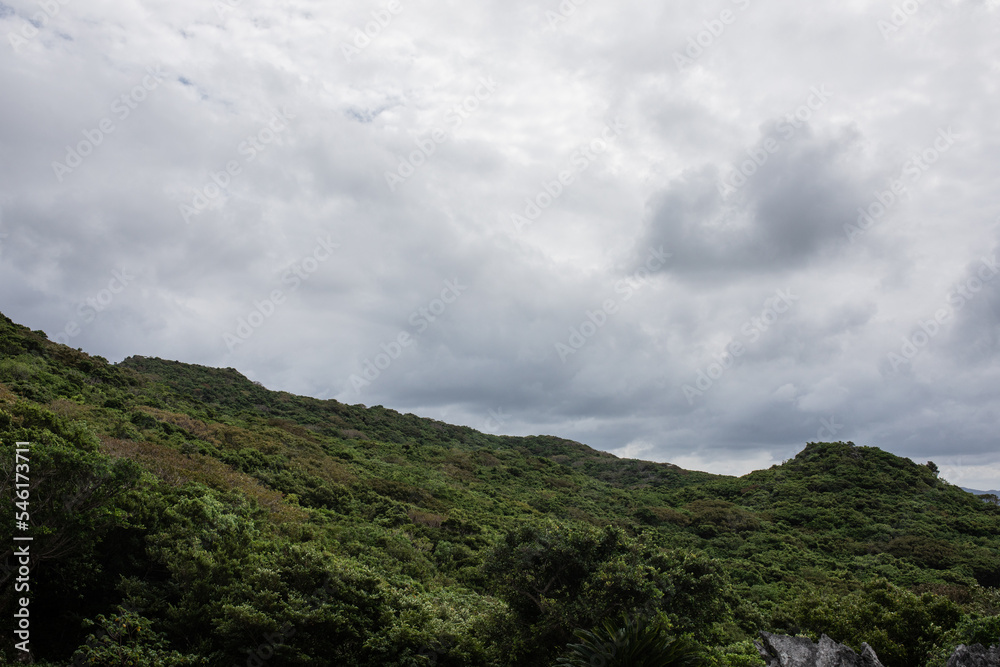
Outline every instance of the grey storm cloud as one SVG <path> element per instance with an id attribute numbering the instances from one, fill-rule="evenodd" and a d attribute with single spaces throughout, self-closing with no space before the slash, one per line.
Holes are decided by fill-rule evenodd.
<path id="1" fill-rule="evenodd" d="M 839 252 L 845 244 L 845 225 L 854 223 L 880 182 L 857 148 L 862 138 L 854 128 L 841 128 L 831 137 L 817 137 L 806 123 L 796 127 L 784 119 L 769 122 L 763 127 L 760 139 L 734 157 L 728 173 L 713 164 L 685 173 L 650 201 L 646 236 L 640 246 L 666 245 L 677 257 L 663 270 L 669 273 L 693 275 L 728 275 L 769 271 L 780 272 L 799 267 L 823 253 Z"/>

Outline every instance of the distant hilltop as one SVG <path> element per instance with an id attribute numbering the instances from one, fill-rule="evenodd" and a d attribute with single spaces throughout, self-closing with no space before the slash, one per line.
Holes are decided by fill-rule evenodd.
<path id="1" fill-rule="evenodd" d="M 1000 496 L 1000 491 L 996 490 L 983 491 L 964 487 L 959 487 L 965 491 L 977 495 L 986 495 L 990 494 Z"/>

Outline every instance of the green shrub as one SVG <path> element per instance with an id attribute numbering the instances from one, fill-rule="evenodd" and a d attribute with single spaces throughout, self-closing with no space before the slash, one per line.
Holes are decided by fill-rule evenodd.
<path id="1" fill-rule="evenodd" d="M 701 649 L 691 640 L 670 636 L 668 626 L 662 618 L 652 619 L 623 616 L 617 621 L 607 620 L 592 631 L 578 630 L 574 633 L 581 643 L 568 645 L 570 656 L 558 658 L 557 664 L 569 667 L 700 667 L 709 665 Z"/>

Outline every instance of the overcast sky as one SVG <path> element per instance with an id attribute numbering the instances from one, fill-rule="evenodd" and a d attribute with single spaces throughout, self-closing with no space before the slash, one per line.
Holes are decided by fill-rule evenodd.
<path id="1" fill-rule="evenodd" d="M 2 0 L 0 9 L 0 312 L 51 337 L 115 361 L 139 354 L 236 369 L 271 388 L 414 413 L 495 433 L 560 435 L 621 455 L 738 475 L 789 459 L 809 441 L 850 440 L 939 465 L 948 480 L 978 489 L 1000 488 L 1000 200 L 1000 4 L 995 0 L 853 0 L 818 5 L 787 0 L 574 1 L 316 0 Z"/>

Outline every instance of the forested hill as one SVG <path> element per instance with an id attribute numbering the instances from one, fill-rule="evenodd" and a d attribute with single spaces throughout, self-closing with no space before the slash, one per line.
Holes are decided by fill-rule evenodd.
<path id="1" fill-rule="evenodd" d="M 626 617 L 689 642 L 712 666 L 762 665 L 750 641 L 758 630 L 829 636 L 857 647 L 868 641 L 888 667 L 935 665 L 959 642 L 1000 642 L 1000 506 L 942 481 L 934 467 L 850 443 L 812 443 L 790 462 L 738 478 L 684 470 L 670 464 L 625 460 L 555 436 L 498 437 L 377 406 L 366 407 L 269 391 L 237 372 L 136 356 L 117 364 L 56 344 L 0 315 L 0 435 L 5 499 L 12 497 L 13 442 L 31 441 L 31 645 L 38 664 L 139 665 L 551 665 L 572 653 L 573 631 Z M 14 610 L 12 550 L 5 545 L 1 610 L 9 619 Z M 0 521 L 13 526 L 15 507 L 5 500 Z M 2 660 L 18 657 L 7 633 Z"/>
<path id="2" fill-rule="evenodd" d="M 348 405 L 332 400 L 323 400 L 270 391 L 248 379 L 234 369 L 218 369 L 155 358 L 129 357 L 120 366 L 135 370 L 175 391 L 177 395 L 197 399 L 198 405 L 211 414 L 217 412 L 246 419 L 286 420 L 328 436 L 404 444 L 413 447 L 445 445 L 470 451 L 487 448 L 517 449 L 523 454 L 546 457 L 616 486 L 631 487 L 646 485 L 682 486 L 715 478 L 713 474 L 684 470 L 671 464 L 621 459 L 573 441 L 551 436 L 522 438 L 489 435 L 464 426 L 456 426 L 378 406 Z"/>

